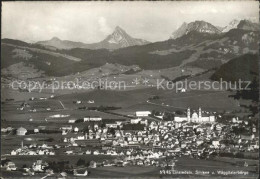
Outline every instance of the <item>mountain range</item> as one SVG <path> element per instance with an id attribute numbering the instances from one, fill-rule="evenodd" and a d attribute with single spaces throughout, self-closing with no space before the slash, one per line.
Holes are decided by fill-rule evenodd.
<path id="1" fill-rule="evenodd" d="M 121 27 L 117 26 L 111 34 L 107 36 L 104 40 L 96 43 L 88 44 L 80 42 L 76 42 L 67 40 L 62 40 L 57 37 L 53 37 L 52 39 L 44 41 L 40 41 L 36 43 L 43 46 L 47 48 L 64 49 L 82 48 L 89 49 L 106 49 L 113 50 L 132 46 L 149 44 L 150 42 L 142 39 L 138 39 L 131 36 L 124 30 Z M 170 37 L 170 39 L 176 39 L 181 37 L 191 32 L 195 32 L 213 34 L 218 34 L 225 33 L 233 29 L 240 29 L 254 31 L 258 31 L 259 29 L 258 24 L 251 21 L 247 19 L 235 19 L 226 26 L 224 27 L 215 26 L 207 22 L 203 21 L 196 21 L 188 23 L 184 22 L 176 31 L 174 31 Z"/>
<path id="2" fill-rule="evenodd" d="M 120 28 L 116 28 L 114 32 L 105 39 L 97 44 L 84 44 L 80 42 L 64 41 L 54 37 L 51 41 L 56 42 L 55 44 L 27 43 L 22 41 L 10 39 L 2 39 L 1 69 L 5 69 L 5 76 L 12 76 L 13 71 L 31 68 L 36 69 L 29 71 L 39 72 L 38 76 L 44 75 L 47 76 L 61 76 L 79 73 L 88 70 L 102 66 L 107 63 L 112 64 L 118 64 L 126 66 L 136 65 L 142 71 L 159 75 L 158 70 L 162 72 L 161 75 L 165 76 L 171 73 L 177 77 L 175 71 L 182 68 L 188 68 L 193 69 L 197 72 L 212 69 L 216 69 L 225 64 L 232 59 L 248 53 L 258 53 L 258 40 L 259 32 L 254 30 L 257 28 L 252 22 L 241 20 L 237 26 L 227 32 L 222 32 L 217 28 L 207 22 L 197 21 L 193 23 L 184 25 L 182 29 L 185 33 L 181 36 L 175 39 L 172 38 L 166 41 L 151 43 L 139 39 L 137 40 L 126 34 L 126 32 Z M 88 49 L 86 45 L 92 45 L 93 49 Z M 72 45 L 63 45 L 67 43 Z M 114 49 L 112 50 L 111 43 Z M 32 75 L 34 78 L 36 75 Z"/>
<path id="3" fill-rule="evenodd" d="M 232 29 L 240 29 L 254 31 L 258 31 L 259 29 L 259 25 L 249 20 L 243 19 L 244 20 L 233 19 L 228 25 L 224 27 L 221 27 L 215 26 L 207 22 L 203 21 L 197 21 L 189 23 L 184 22 L 177 30 L 173 32 L 170 38 L 171 39 L 175 39 L 180 37 L 193 31 L 204 33 L 215 34 L 225 33 L 231 30 Z"/>
<path id="4" fill-rule="evenodd" d="M 59 38 L 55 37 L 49 40 L 45 41 L 40 41 L 36 43 L 45 46 L 49 46 L 54 47 L 58 49 L 69 49 L 78 48 L 97 49 L 103 49 L 101 48 L 108 49 L 116 49 L 121 48 L 138 45 L 144 45 L 149 43 L 148 41 L 141 39 L 134 38 L 127 34 L 126 31 L 121 28 L 122 27 L 117 26 L 114 30 L 112 34 L 108 35 L 105 39 L 97 43 L 90 44 L 86 44 L 81 42 L 75 42 L 67 40 L 60 40 Z"/>
<path id="5" fill-rule="evenodd" d="M 223 32 L 228 32 L 229 30 L 237 28 L 238 29 L 249 30 L 254 31 L 258 31 L 259 29 L 259 25 L 256 23 L 254 23 L 249 20 L 243 19 L 245 20 L 239 20 L 235 19 L 232 21 L 225 27 L 224 28 L 222 31 Z"/>

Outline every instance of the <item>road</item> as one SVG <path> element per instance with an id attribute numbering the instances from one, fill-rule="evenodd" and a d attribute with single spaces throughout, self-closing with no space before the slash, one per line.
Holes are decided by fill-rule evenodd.
<path id="1" fill-rule="evenodd" d="M 59 100 L 60 103 L 64 110 L 65 109 L 66 109 L 63 103 Z"/>

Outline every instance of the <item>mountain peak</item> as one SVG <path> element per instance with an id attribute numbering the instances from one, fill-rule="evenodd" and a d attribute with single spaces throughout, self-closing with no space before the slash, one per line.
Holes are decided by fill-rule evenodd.
<path id="1" fill-rule="evenodd" d="M 206 21 L 200 20 L 196 20 L 195 23 L 208 23 Z"/>
<path id="2" fill-rule="evenodd" d="M 123 30 L 120 26 L 116 26 L 115 29 L 116 30 Z"/>
<path id="3" fill-rule="evenodd" d="M 113 48 L 112 49 L 116 47 L 116 48 L 120 48 L 125 47 L 137 45 L 143 45 L 149 43 L 146 41 L 141 39 L 137 39 L 132 37 L 124 30 L 119 26 L 116 26 L 115 29 L 112 34 L 109 35 L 106 39 L 101 42 L 102 43 L 108 44 L 109 48 Z"/>
<path id="4" fill-rule="evenodd" d="M 175 39 L 180 37 L 186 34 L 187 34 L 192 31 L 196 31 L 202 33 L 206 33 L 215 34 L 220 33 L 220 30 L 211 24 L 202 20 L 196 20 L 196 21 L 188 23 L 188 24 L 184 22 L 181 27 L 179 27 L 176 31 L 172 33 L 171 39 Z"/>
<path id="5" fill-rule="evenodd" d="M 114 32 L 113 33 L 126 34 L 128 34 L 124 31 L 126 30 L 123 30 L 120 26 L 116 26 Z"/>
<path id="6" fill-rule="evenodd" d="M 257 23 L 253 23 L 252 21 L 245 19 L 243 20 L 241 20 L 237 26 L 238 29 L 240 29 L 252 31 L 259 31 L 259 27 Z"/>
<path id="7" fill-rule="evenodd" d="M 61 41 L 58 37 L 54 37 L 50 40 L 55 41 Z"/>

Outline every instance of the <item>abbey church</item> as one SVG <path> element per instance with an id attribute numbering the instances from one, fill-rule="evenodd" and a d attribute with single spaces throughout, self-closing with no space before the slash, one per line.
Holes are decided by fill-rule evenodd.
<path id="1" fill-rule="evenodd" d="M 202 112 L 200 107 L 198 113 L 194 111 L 191 116 L 190 108 L 188 108 L 187 111 L 187 116 L 185 117 L 181 117 L 175 116 L 174 119 L 175 122 L 182 122 L 184 121 L 198 123 L 215 122 L 215 116 L 212 115 L 208 116 L 202 116 Z"/>

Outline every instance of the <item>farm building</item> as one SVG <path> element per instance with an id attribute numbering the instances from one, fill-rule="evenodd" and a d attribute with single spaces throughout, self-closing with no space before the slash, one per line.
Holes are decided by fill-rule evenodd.
<path id="1" fill-rule="evenodd" d="M 21 127 L 17 129 L 16 134 L 20 136 L 22 136 L 26 134 L 27 132 L 27 130 L 25 128 Z"/>
<path id="2" fill-rule="evenodd" d="M 75 123 L 76 121 L 76 119 L 69 119 L 68 123 Z"/>
<path id="3" fill-rule="evenodd" d="M 136 111 L 136 116 L 139 117 L 146 117 L 150 115 L 152 113 L 149 111 Z"/>
<path id="4" fill-rule="evenodd" d="M 141 120 L 141 118 L 136 118 L 138 119 L 131 119 L 130 123 L 131 121 L 131 124 L 136 124 L 140 122 Z"/>
<path id="5" fill-rule="evenodd" d="M 93 117 L 84 117 L 84 122 L 89 121 L 100 121 L 103 119 L 101 117 L 95 116 Z"/>
<path id="6" fill-rule="evenodd" d="M 88 175 L 88 171 L 83 169 L 79 170 L 74 170 L 74 176 L 87 176 Z"/>

